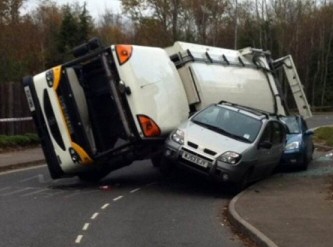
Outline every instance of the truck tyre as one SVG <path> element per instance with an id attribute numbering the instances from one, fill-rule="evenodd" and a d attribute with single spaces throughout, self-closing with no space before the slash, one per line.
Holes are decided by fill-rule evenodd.
<path id="1" fill-rule="evenodd" d="M 92 170 L 82 173 L 78 174 L 79 179 L 84 182 L 96 183 L 100 181 L 101 179 L 105 177 L 110 173 L 110 169 L 102 169 L 98 170 Z"/>

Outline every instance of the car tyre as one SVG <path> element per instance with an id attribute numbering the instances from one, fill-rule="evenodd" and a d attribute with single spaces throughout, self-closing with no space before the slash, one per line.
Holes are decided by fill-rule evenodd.
<path id="1" fill-rule="evenodd" d="M 161 155 L 156 155 L 151 158 L 151 162 L 153 166 L 153 167 L 158 168 L 161 166 L 161 162 L 163 158 L 163 154 L 159 154 Z"/>
<path id="2" fill-rule="evenodd" d="M 308 169 L 308 166 L 310 161 L 307 156 L 306 153 L 303 158 L 303 162 L 300 167 L 301 170 L 304 171 Z"/>
<path id="3" fill-rule="evenodd" d="M 160 160 L 159 169 L 162 174 L 168 176 L 173 174 L 175 170 L 175 167 L 173 163 L 169 160 L 164 157 L 163 156 Z"/>
<path id="4" fill-rule="evenodd" d="M 251 172 L 252 174 L 252 169 L 248 169 L 244 174 L 242 178 L 239 182 L 236 183 L 235 187 L 235 191 L 236 193 L 240 193 L 242 191 L 247 188 L 250 182 Z"/>

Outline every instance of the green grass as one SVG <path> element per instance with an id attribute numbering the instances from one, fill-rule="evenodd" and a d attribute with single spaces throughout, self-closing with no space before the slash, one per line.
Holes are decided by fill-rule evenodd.
<path id="1" fill-rule="evenodd" d="M 316 128 L 314 135 L 314 141 L 328 146 L 333 146 L 333 127 L 322 127 L 317 129 Z"/>
<path id="2" fill-rule="evenodd" d="M 9 136 L 5 135 L 0 135 L 0 148 L 9 148 L 22 147 L 31 146 L 39 144 L 39 139 L 37 135 L 38 134 L 30 133 L 26 133 L 28 134 L 20 135 Z"/>

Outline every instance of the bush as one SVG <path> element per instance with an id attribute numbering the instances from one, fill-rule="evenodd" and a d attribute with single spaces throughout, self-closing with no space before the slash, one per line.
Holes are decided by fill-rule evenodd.
<path id="1" fill-rule="evenodd" d="M 20 135 L 9 136 L 5 135 L 0 135 L 0 148 L 8 148 L 23 147 L 35 145 L 39 144 L 39 139 L 37 135 L 38 134 L 30 133 L 26 133 L 28 134 Z"/>

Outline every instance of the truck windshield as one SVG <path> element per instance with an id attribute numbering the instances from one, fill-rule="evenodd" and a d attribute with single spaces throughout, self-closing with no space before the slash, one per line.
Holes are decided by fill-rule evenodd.
<path id="1" fill-rule="evenodd" d="M 252 143 L 256 138 L 258 134 L 261 127 L 261 121 L 245 114 L 241 112 L 218 106 L 210 106 L 193 117 L 191 121 L 195 123 L 206 127 L 214 131 L 242 141 Z"/>

